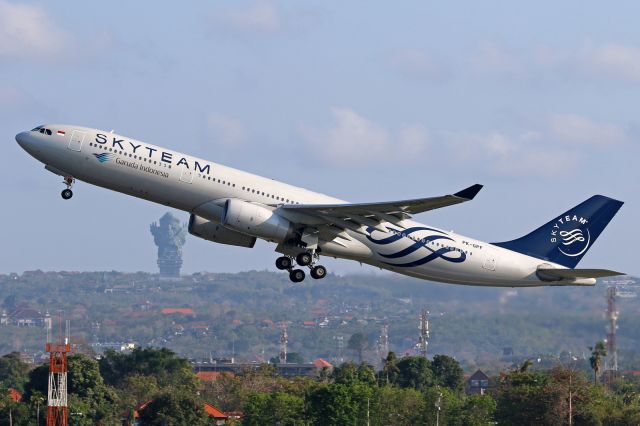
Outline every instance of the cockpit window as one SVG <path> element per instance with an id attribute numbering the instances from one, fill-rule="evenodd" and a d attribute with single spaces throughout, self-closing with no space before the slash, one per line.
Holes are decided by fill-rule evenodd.
<path id="1" fill-rule="evenodd" d="M 45 129 L 46 134 L 48 135 L 52 135 L 52 131 L 49 129 Z"/>
<path id="2" fill-rule="evenodd" d="M 46 129 L 41 127 L 42 128 L 32 130 L 32 131 L 36 131 L 36 130 L 43 134 L 50 135 L 52 135 L 52 131 L 50 129 Z"/>
<path id="3" fill-rule="evenodd" d="M 31 131 L 39 131 L 43 126 L 41 125 L 39 126 L 38 126 L 32 129 Z"/>

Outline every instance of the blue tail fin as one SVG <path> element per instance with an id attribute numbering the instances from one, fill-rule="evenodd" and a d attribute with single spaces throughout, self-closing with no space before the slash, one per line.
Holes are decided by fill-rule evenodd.
<path id="1" fill-rule="evenodd" d="M 595 195 L 525 236 L 514 240 L 500 243 L 494 243 L 494 245 L 541 259 L 550 261 L 570 268 L 574 268 L 624 203 L 601 195 Z"/>

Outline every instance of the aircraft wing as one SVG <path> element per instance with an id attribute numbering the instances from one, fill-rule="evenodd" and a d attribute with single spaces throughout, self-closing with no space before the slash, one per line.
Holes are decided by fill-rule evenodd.
<path id="1" fill-rule="evenodd" d="M 329 224 L 343 228 L 347 228 L 363 233 L 366 227 L 372 227 L 378 230 L 387 231 L 382 222 L 397 223 L 415 214 L 453 205 L 472 200 L 484 186 L 476 184 L 453 194 L 435 197 L 387 202 L 364 203 L 287 205 L 280 207 L 287 211 L 302 213 L 321 218 Z"/>
<path id="2" fill-rule="evenodd" d="M 572 279 L 593 278 L 597 278 L 613 276 L 625 275 L 624 273 L 603 269 L 565 269 L 543 268 L 538 268 L 537 271 L 545 276 L 558 279 Z"/>

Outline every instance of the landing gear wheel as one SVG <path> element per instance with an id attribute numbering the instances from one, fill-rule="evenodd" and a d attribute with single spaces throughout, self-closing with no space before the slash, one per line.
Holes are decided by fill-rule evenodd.
<path id="1" fill-rule="evenodd" d="M 72 190 L 70 189 L 64 189 L 61 193 L 62 198 L 66 200 L 72 198 L 73 194 Z"/>
<path id="2" fill-rule="evenodd" d="M 317 265 L 311 269 L 311 277 L 315 279 L 321 279 L 325 277 L 327 273 L 327 271 L 325 267 L 321 265 Z"/>
<path id="3" fill-rule="evenodd" d="M 292 266 L 292 259 L 288 257 L 284 256 L 277 258 L 275 264 L 278 270 L 286 270 L 291 268 Z"/>
<path id="4" fill-rule="evenodd" d="M 300 269 L 295 269 L 291 271 L 289 276 L 291 281 L 295 283 L 297 283 L 301 282 L 305 279 L 305 275 L 306 276 L 304 271 Z"/>
<path id="5" fill-rule="evenodd" d="M 299 253 L 296 257 L 296 261 L 298 265 L 302 266 L 306 266 L 312 263 L 313 261 L 313 257 L 311 253 L 307 252 Z"/>

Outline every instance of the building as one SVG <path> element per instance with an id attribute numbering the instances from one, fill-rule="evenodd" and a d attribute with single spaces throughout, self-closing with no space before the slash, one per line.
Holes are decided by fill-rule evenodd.
<path id="1" fill-rule="evenodd" d="M 490 379 L 485 373 L 480 370 L 478 370 L 470 376 L 467 380 L 467 393 L 473 395 L 484 395 L 488 389 L 490 384 Z"/>

